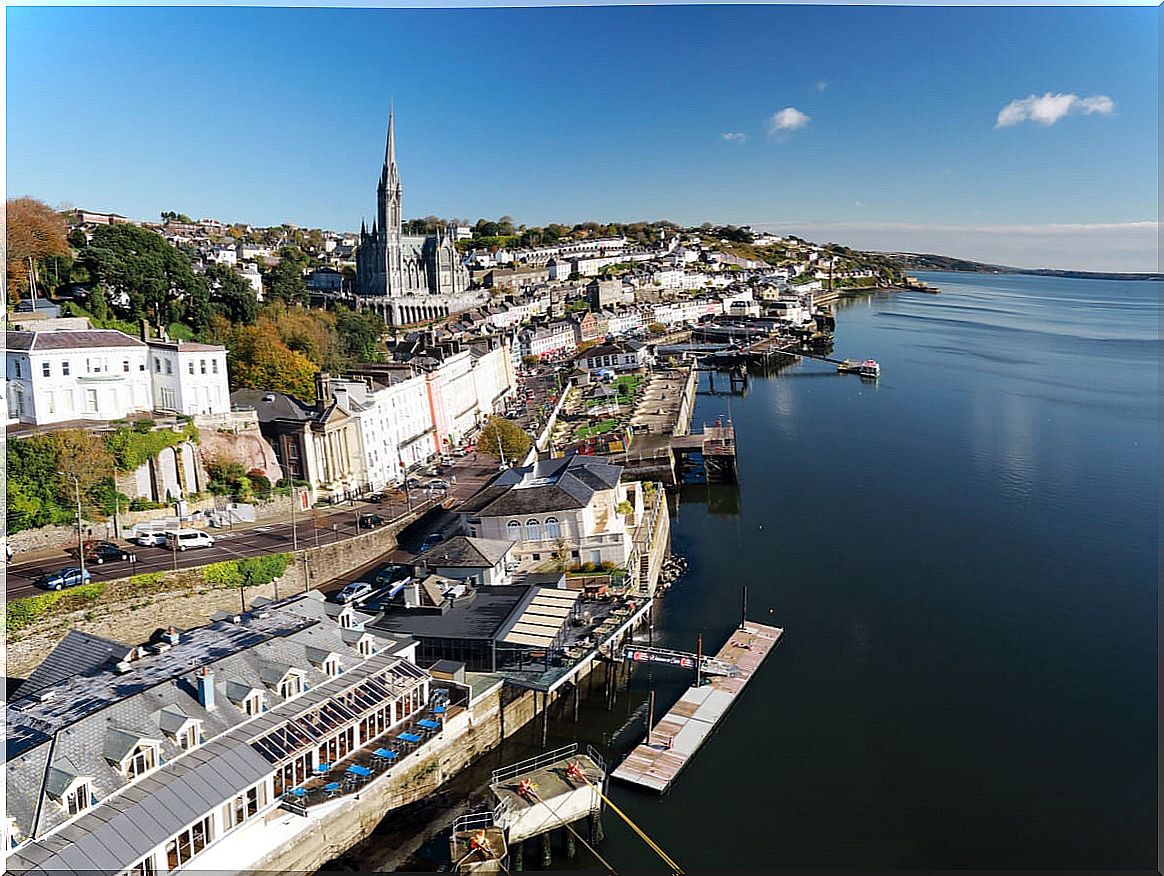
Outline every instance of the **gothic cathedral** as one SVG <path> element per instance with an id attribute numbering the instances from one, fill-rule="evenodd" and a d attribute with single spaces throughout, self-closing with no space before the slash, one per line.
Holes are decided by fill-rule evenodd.
<path id="1" fill-rule="evenodd" d="M 482 295 L 468 292 L 469 277 L 455 246 L 455 229 L 447 228 L 430 235 L 405 235 L 402 231 L 402 189 L 395 157 L 394 113 L 390 111 L 384 163 L 377 191 L 377 215 L 370 232 L 362 222 L 357 253 L 356 295 L 359 305 L 379 311 L 389 325 L 405 325 L 438 319 L 476 306 Z"/>

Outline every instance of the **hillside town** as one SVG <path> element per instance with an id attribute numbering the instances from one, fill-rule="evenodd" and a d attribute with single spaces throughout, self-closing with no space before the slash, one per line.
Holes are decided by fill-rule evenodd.
<path id="1" fill-rule="evenodd" d="M 404 220 L 391 120 L 374 221 L 355 234 L 284 226 L 260 228 L 168 213 L 151 223 L 84 209 L 37 214 L 68 242 L 51 252 L 10 252 L 6 347 L 9 706 L 7 713 L 6 872 L 90 870 L 147 875 L 191 870 L 315 870 L 363 838 L 383 815 L 432 794 L 468 764 L 526 725 L 547 727 L 598 673 L 613 697 L 623 648 L 682 567 L 671 554 L 667 489 L 677 486 L 692 455 L 705 457 L 706 477 L 731 477 L 735 438 L 729 420 L 691 434 L 697 371 L 726 356 L 735 382 L 752 362 L 828 348 L 832 301 L 849 292 L 909 282 L 893 264 L 876 256 L 743 227 L 680 227 L 668 222 L 527 228 L 502 221 Z M 153 265 L 165 263 L 166 284 L 151 280 Z"/>

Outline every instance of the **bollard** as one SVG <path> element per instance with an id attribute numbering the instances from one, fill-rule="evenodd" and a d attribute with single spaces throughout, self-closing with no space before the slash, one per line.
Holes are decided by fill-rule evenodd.
<path id="1" fill-rule="evenodd" d="M 573 832 L 568 830 L 565 834 L 564 839 L 564 849 L 566 858 L 571 861 L 575 859 L 576 855 L 576 840 Z"/>
<path id="2" fill-rule="evenodd" d="M 552 831 L 548 831 L 540 835 L 541 855 L 541 865 L 543 869 L 548 869 L 552 864 L 552 847 L 551 843 L 552 835 Z"/>

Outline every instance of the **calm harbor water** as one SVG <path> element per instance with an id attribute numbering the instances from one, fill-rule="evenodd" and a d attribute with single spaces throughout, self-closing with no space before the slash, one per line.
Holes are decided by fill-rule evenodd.
<path id="1" fill-rule="evenodd" d="M 810 868 L 1151 868 L 1156 834 L 1157 454 L 1158 284 L 933 273 L 924 277 L 943 293 L 881 293 L 844 302 L 838 312 L 835 351 L 839 357 L 879 359 L 884 372 L 875 385 L 809 361 L 752 381 L 747 397 L 702 396 L 694 424 L 727 414 L 737 426 L 741 487 L 689 486 L 674 511 L 673 544 L 691 568 L 658 605 L 654 641 L 693 651 L 698 632 L 714 652 L 739 620 L 741 585 L 748 585 L 749 617 L 786 627 L 785 639 L 699 754 L 664 798 L 613 784 L 613 800 L 687 870 Z M 609 712 L 597 686 L 575 725 L 567 715 L 552 722 L 550 746 L 577 739 L 618 758 L 642 738 L 648 688 L 656 690 L 660 715 L 692 681 L 678 668 L 641 668 Z M 659 860 L 609 812 L 602 853 L 620 872 L 659 867 Z M 392 816 L 347 864 L 369 868 L 419 828 Z M 532 726 L 459 780 L 461 787 L 482 788 L 490 768 L 536 751 Z M 448 848 L 438 838 L 413 863 L 433 870 Z M 581 848 L 573 869 L 594 866 Z"/>
<path id="2" fill-rule="evenodd" d="M 662 599 L 654 639 L 691 650 L 698 632 L 716 649 L 739 618 L 741 584 L 749 585 L 749 616 L 786 627 L 786 638 L 710 741 L 663 799 L 615 785 L 612 799 L 685 867 L 1148 868 L 1155 860 L 1158 285 L 1145 282 L 1061 280 L 1035 277 L 932 274 L 942 294 L 888 293 L 848 301 L 837 312 L 836 355 L 878 358 L 884 374 L 876 385 L 833 373 L 822 363 L 804 363 L 752 382 L 747 398 L 702 397 L 695 422 L 729 414 L 737 425 L 741 488 L 686 487 L 674 521 L 673 548 L 690 559 L 690 572 Z M 556 738 L 605 742 L 615 753 L 640 740 L 648 674 L 640 669 L 612 713 L 595 696 L 578 724 L 559 722 Z M 658 860 L 610 814 L 603 854 L 621 870 L 657 866 Z M 655 668 L 650 681 L 665 709 L 691 681 L 680 670 Z"/>

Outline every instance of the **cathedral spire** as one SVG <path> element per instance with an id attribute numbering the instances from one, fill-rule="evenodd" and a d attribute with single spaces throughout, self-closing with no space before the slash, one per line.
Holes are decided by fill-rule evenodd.
<path id="1" fill-rule="evenodd" d="M 395 177 L 396 164 L 395 149 L 394 124 L 394 101 L 390 103 L 390 110 L 385 155 L 385 168 L 389 170 L 389 176 Z"/>

